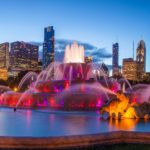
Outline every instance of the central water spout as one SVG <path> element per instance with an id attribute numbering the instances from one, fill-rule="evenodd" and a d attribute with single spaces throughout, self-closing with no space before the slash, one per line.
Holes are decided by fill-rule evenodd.
<path id="1" fill-rule="evenodd" d="M 69 45 L 66 46 L 65 52 L 64 63 L 84 63 L 84 48 L 81 44 L 80 47 L 75 40 L 74 42 L 71 46 Z"/>

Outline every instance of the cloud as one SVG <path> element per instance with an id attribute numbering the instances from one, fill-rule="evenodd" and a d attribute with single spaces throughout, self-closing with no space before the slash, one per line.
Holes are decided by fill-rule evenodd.
<path id="1" fill-rule="evenodd" d="M 105 48 L 99 48 L 91 44 L 79 41 L 77 41 L 79 45 L 83 45 L 85 49 L 85 56 L 91 56 L 93 57 L 93 61 L 96 62 L 101 62 L 105 59 L 108 59 L 112 57 L 113 56 L 109 53 L 108 52 Z M 74 41 L 72 40 L 67 40 L 61 39 L 57 39 L 55 42 L 55 57 L 56 61 L 62 61 L 63 59 L 64 54 L 64 50 L 67 44 L 70 44 Z"/>

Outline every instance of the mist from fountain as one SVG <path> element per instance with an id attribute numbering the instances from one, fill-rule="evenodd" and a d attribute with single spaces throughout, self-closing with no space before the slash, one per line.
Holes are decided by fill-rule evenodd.
<path id="1" fill-rule="evenodd" d="M 100 95 L 102 94 L 106 96 L 106 98 L 108 98 L 106 95 L 108 94 L 115 95 L 116 95 L 116 93 L 109 89 L 104 87 L 100 84 L 98 83 L 89 84 L 83 83 L 85 84 L 80 84 L 74 85 L 72 86 L 68 89 L 63 90 L 60 94 L 56 95 L 56 97 L 59 96 L 57 97 L 62 97 L 67 95 L 69 92 L 75 94 L 73 93 L 80 94 L 95 95 Z M 108 100 L 110 99 L 106 99 Z"/>
<path id="2" fill-rule="evenodd" d="M 150 104 L 150 85 L 145 86 L 147 85 L 143 86 L 146 87 L 138 90 L 138 91 L 140 94 L 139 93 L 141 101 L 144 102 L 149 102 Z"/>
<path id="3" fill-rule="evenodd" d="M 118 80 L 120 81 L 117 82 L 122 83 L 124 84 L 125 83 L 127 83 L 127 84 L 132 91 L 132 87 L 128 80 L 124 77 Z"/>
<path id="4" fill-rule="evenodd" d="M 100 72 L 100 76 L 103 76 L 104 78 L 105 83 L 107 87 L 108 88 L 109 88 L 107 76 L 108 76 L 104 70 L 102 66 L 102 64 L 93 64 L 93 66 L 91 66 L 95 69 L 93 70 L 98 70 Z M 95 76 L 96 78 L 96 75 Z"/>
<path id="5" fill-rule="evenodd" d="M 37 75 L 36 73 L 32 72 L 27 73 L 20 82 L 18 88 L 20 91 L 24 86 L 24 85 L 28 83 L 30 84 L 29 88 L 25 92 L 18 94 L 15 101 L 14 98 L 15 93 L 9 93 L 3 94 L 3 99 L 5 99 L 5 104 L 9 105 L 9 102 L 12 98 L 13 102 L 14 100 L 13 107 L 16 102 L 16 107 L 25 106 L 31 107 L 35 106 L 39 106 L 43 105 L 44 106 L 48 105 L 52 106 L 56 106 L 56 105 L 60 107 L 62 100 L 68 103 L 72 101 L 76 103 L 80 98 L 79 102 L 84 102 L 86 101 L 90 103 L 92 102 L 92 106 L 98 107 L 105 101 L 109 101 L 109 95 L 116 95 L 114 91 L 116 91 L 114 88 L 113 91 L 107 88 L 110 86 L 108 85 L 108 81 L 105 77 L 106 88 L 101 85 L 97 80 L 95 76 L 92 71 L 93 67 L 91 63 L 87 64 L 84 61 L 84 47 L 80 45 L 79 47 L 75 41 L 71 46 L 67 44 L 65 51 L 64 62 L 62 63 L 58 62 L 54 62 L 50 64 L 47 68 Z M 95 79 L 91 81 L 89 80 L 91 77 Z M 71 95 L 74 94 L 74 97 Z M 104 72 L 104 70 L 101 71 Z M 55 105 L 52 104 L 55 103 Z"/>
<path id="6" fill-rule="evenodd" d="M 34 72 L 31 71 L 27 73 L 21 80 L 18 86 L 18 90 L 20 91 L 23 85 L 27 82 L 28 82 L 28 85 L 37 80 L 38 74 Z"/>
<path id="7" fill-rule="evenodd" d="M 0 85 L 0 93 L 3 93 L 8 91 L 12 91 L 9 87 L 2 85 Z"/>
<path id="8" fill-rule="evenodd" d="M 54 99 L 59 103 L 62 103 L 62 100 L 64 104 L 67 104 L 63 106 L 65 107 L 66 105 L 68 109 L 69 108 L 73 105 L 76 106 L 80 101 L 80 105 L 79 106 L 83 108 L 84 107 L 86 108 L 88 104 L 89 109 L 90 108 L 95 107 L 99 108 L 104 104 L 110 100 L 107 94 L 116 95 L 116 93 L 104 87 L 100 84 L 99 83 L 87 84 L 83 83 L 85 84 L 80 83 L 82 84 L 73 85 L 68 89 L 64 89 L 62 92 L 57 94 Z"/>

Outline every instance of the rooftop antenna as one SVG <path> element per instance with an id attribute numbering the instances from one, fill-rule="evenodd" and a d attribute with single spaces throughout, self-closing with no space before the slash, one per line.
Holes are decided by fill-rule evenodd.
<path id="1" fill-rule="evenodd" d="M 134 59 L 134 39 L 133 41 L 133 61 Z"/>
<path id="2" fill-rule="evenodd" d="M 117 34 L 116 36 L 116 41 L 118 44 L 119 40 L 117 39 L 119 39 Z"/>
<path id="3" fill-rule="evenodd" d="M 143 40 L 143 35 L 141 33 L 141 39 L 139 40 Z"/>

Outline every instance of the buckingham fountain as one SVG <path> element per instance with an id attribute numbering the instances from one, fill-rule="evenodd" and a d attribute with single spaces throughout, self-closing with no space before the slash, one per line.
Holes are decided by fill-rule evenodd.
<path id="1" fill-rule="evenodd" d="M 18 88 L 21 92 L 14 92 L 9 90 L 1 94 L 0 101 L 1 106 L 8 106 L 18 108 L 56 108 L 68 110 L 82 110 L 89 109 L 87 110 L 93 109 L 98 110 L 103 104 L 109 100 L 109 95 L 114 95 L 116 93 L 107 88 L 102 86 L 97 80 L 95 76 L 92 71 L 92 63 L 85 63 L 84 56 L 84 48 L 81 44 L 80 46 L 75 42 L 71 45 L 67 45 L 65 50 L 64 61 L 63 63 L 57 62 L 52 63 L 44 70 L 39 74 L 34 73 L 36 72 L 30 72 L 26 74 L 20 82 Z M 28 85 L 28 89 L 22 92 L 21 89 L 26 85 Z"/>
<path id="2" fill-rule="evenodd" d="M 34 72 L 29 72 L 23 77 L 18 86 L 18 91 L 12 91 L 9 87 L 1 86 L 0 87 L 0 148 L 10 149 L 8 148 L 19 149 L 23 147 L 27 149 L 39 148 L 44 149 L 69 149 L 94 145 L 105 144 L 130 143 L 150 143 L 150 130 L 149 126 L 150 112 L 150 101 L 149 103 L 150 95 L 149 93 L 150 89 L 150 85 L 140 84 L 133 86 L 124 78 L 120 79 L 118 81 L 112 78 L 101 81 L 97 80 L 97 79 L 93 72 L 93 63 L 86 63 L 84 59 L 84 47 L 75 42 L 71 45 L 67 45 L 65 51 L 64 59 L 63 63 L 57 62 L 52 63 L 44 70 L 38 74 Z M 12 112 L 12 107 L 16 111 Z"/>
<path id="3" fill-rule="evenodd" d="M 97 79 L 93 72 L 93 63 L 86 63 L 84 57 L 84 48 L 82 45 L 78 45 L 76 41 L 71 45 L 67 45 L 65 51 L 64 59 L 63 63 L 57 62 L 52 63 L 44 70 L 38 74 L 34 72 L 29 72 L 23 77 L 18 86 L 18 92 L 13 92 L 10 88 L 2 86 L 0 87 L 1 91 L 0 100 L 0 105 L 12 107 L 16 110 L 18 108 L 36 108 L 38 109 L 43 108 L 47 108 L 63 110 L 100 110 L 101 117 L 102 115 L 107 113 L 109 118 L 119 118 L 117 119 L 126 118 L 141 118 L 150 119 L 150 105 L 148 99 L 150 96 L 148 93 L 149 86 L 144 85 L 142 93 L 146 93 L 144 94 L 147 95 L 147 98 L 143 98 L 139 93 L 140 85 L 136 85 L 136 87 L 132 87 L 129 82 L 125 79 L 121 79 L 118 81 L 110 79 L 105 79 L 105 87 L 102 81 L 97 81 Z M 125 83 L 130 87 L 125 92 Z M 26 86 L 28 87 L 25 91 L 21 90 Z M 133 90 L 137 88 L 139 90 Z M 121 86 L 123 87 L 121 90 Z M 118 91 L 122 91 L 121 93 Z"/>

